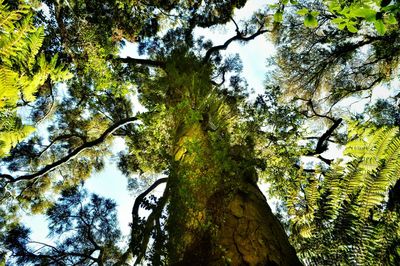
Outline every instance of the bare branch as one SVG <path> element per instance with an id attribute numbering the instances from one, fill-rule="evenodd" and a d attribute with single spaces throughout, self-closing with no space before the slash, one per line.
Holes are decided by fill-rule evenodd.
<path id="1" fill-rule="evenodd" d="M 152 67 L 158 67 L 164 69 L 165 69 L 166 65 L 165 62 L 152 60 L 148 59 L 144 59 L 127 57 L 125 58 L 115 58 L 114 60 L 118 62 L 126 63 L 130 65 L 144 65 Z"/>
<path id="2" fill-rule="evenodd" d="M 151 186 L 139 195 L 136 198 L 134 204 L 132 208 L 132 226 L 135 226 L 135 224 L 138 224 L 139 214 L 139 208 L 145 197 L 158 186 L 163 183 L 167 182 L 168 178 L 161 178 L 157 180 L 151 185 Z M 131 235 L 131 237 L 129 247 L 121 256 L 118 261 L 113 265 L 115 266 L 119 266 L 126 265 L 126 262 L 133 250 L 132 249 L 133 242 L 136 242 L 138 239 L 134 236 L 134 232 L 132 230 Z M 149 218 L 150 220 L 150 215 Z"/>
<path id="3" fill-rule="evenodd" d="M 70 153 L 64 157 L 52 163 L 45 166 L 41 169 L 35 173 L 14 177 L 8 174 L 0 174 L 0 178 L 8 179 L 10 184 L 16 182 L 23 180 L 31 180 L 42 176 L 54 170 L 58 167 L 66 163 L 70 160 L 74 158 L 83 151 L 93 147 L 100 144 L 105 141 L 106 138 L 120 128 L 134 122 L 138 119 L 135 117 L 131 117 L 126 119 L 122 120 L 115 124 L 110 127 L 101 134 L 100 137 L 92 141 L 87 142 L 83 144 L 75 149 Z"/>
<path id="4" fill-rule="evenodd" d="M 241 41 L 249 41 L 254 39 L 258 36 L 263 34 L 267 32 L 269 32 L 269 30 L 267 30 L 262 27 L 260 27 L 255 33 L 249 36 L 243 36 L 241 32 L 237 29 L 236 30 L 236 35 L 227 40 L 224 44 L 215 46 L 210 48 L 206 53 L 205 57 L 203 58 L 203 62 L 206 63 L 209 61 L 213 53 L 218 52 L 218 51 L 227 49 L 228 46 L 234 41 L 240 40 Z"/>
<path id="5" fill-rule="evenodd" d="M 140 205 L 145 197 L 158 186 L 163 183 L 167 182 L 168 178 L 161 178 L 157 180 L 156 180 L 151 186 L 139 195 L 136 197 L 132 210 L 132 219 L 134 220 L 138 218 L 139 216 L 138 212 L 139 210 Z"/>
<path id="6" fill-rule="evenodd" d="M 315 116 L 328 119 L 335 123 L 337 120 L 329 116 L 328 115 L 329 112 L 328 112 L 325 114 L 321 114 L 317 113 L 317 110 L 316 112 L 314 104 L 311 98 L 310 100 L 309 98 L 308 103 L 308 104 L 310 107 Z"/>
<path id="7" fill-rule="evenodd" d="M 339 119 L 335 120 L 334 124 L 324 133 L 321 136 L 318 140 L 317 145 L 314 152 L 310 152 L 305 156 L 309 156 L 318 155 L 326 151 L 327 149 L 327 142 L 330 137 L 335 129 L 341 124 L 342 120 L 340 117 Z M 319 158 L 323 161 L 325 160 L 323 159 Z"/>

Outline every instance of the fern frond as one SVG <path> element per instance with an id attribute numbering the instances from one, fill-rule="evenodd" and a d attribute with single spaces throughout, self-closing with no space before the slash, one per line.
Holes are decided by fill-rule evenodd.
<path id="1" fill-rule="evenodd" d="M 36 31 L 30 34 L 28 38 L 28 42 L 29 54 L 27 62 L 28 64 L 28 69 L 32 69 L 32 67 L 35 63 L 36 56 L 38 53 L 43 43 L 45 35 L 44 34 L 44 27 L 38 27 Z"/>
<path id="2" fill-rule="evenodd" d="M 13 147 L 35 130 L 35 128 L 31 126 L 27 126 L 25 125 L 20 128 L 12 131 L 4 132 L 0 132 L 0 157 L 2 157 L 6 156 L 11 149 Z"/>
<path id="3" fill-rule="evenodd" d="M 383 132 L 380 134 L 376 152 L 375 156 L 380 159 L 386 158 L 388 148 L 393 141 L 396 136 L 397 134 L 398 136 L 399 131 L 397 127 L 392 127 L 394 128 L 382 128 Z"/>
<path id="4" fill-rule="evenodd" d="M 26 39 L 28 34 L 32 32 L 33 28 L 31 21 L 31 16 L 23 19 L 17 29 L 17 30 L 7 36 L 6 42 L 2 43 L 0 47 L 0 55 L 5 59 L 9 59 L 12 57 L 18 56 L 18 52 L 23 56 L 29 53 L 28 45 Z M 4 62 L 8 62 L 8 60 L 4 60 Z"/>
<path id="5" fill-rule="evenodd" d="M 393 264 L 393 257 L 400 258 L 400 224 L 398 215 L 385 207 L 389 188 L 395 184 L 400 177 L 400 144 L 399 129 L 395 127 L 390 128 L 384 127 L 377 129 L 370 127 L 366 129 L 361 125 L 354 123 L 350 127 L 349 139 L 352 139 L 346 146 L 346 155 L 351 158 L 344 167 L 337 163 L 333 163 L 329 171 L 325 173 L 319 184 L 315 186 L 314 177 L 300 178 L 298 182 L 303 182 L 304 197 L 299 197 L 298 193 L 293 192 L 289 195 L 292 212 L 296 224 L 292 224 L 292 237 L 300 248 L 300 256 L 310 259 L 310 265 L 334 265 L 338 264 L 351 265 L 377 265 L 384 261 L 389 261 L 388 266 Z"/>
<path id="6" fill-rule="evenodd" d="M 14 27 L 14 23 L 21 19 L 22 16 L 20 12 L 18 11 L 8 11 L 8 9 L 4 9 L 5 6 L 0 4 L 0 30 L 2 33 L 3 34 L 7 34 L 7 32 L 10 32 Z"/>
<path id="7" fill-rule="evenodd" d="M 19 94 L 17 82 L 18 84 L 18 74 L 15 72 L 5 67 L 0 67 L 0 109 L 7 106 L 14 106 L 18 100 L 19 99 L 18 94 L 18 92 Z"/>

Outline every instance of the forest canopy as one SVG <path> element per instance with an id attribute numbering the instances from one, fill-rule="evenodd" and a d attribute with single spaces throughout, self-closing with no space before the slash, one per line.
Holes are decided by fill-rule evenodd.
<path id="1" fill-rule="evenodd" d="M 400 50 L 400 3 L 396 0 L 349 1 L 345 0 L 283 0 L 268 2 L 241 21 L 236 18 L 236 12 L 255 0 L 131 0 L 72 0 L 68 1 L 0 0 L 0 265 L 400 265 L 400 99 L 398 70 Z M 87 182 L 109 166 L 112 159 L 127 179 L 131 202 L 129 234 L 122 233 L 117 217 L 117 202 L 91 192 Z M 274 45 L 276 52 L 269 58 L 258 58 L 267 64 L 267 71 L 258 77 L 264 81 L 264 89 L 256 94 L 247 83 L 240 55 L 225 52 L 234 42 L 244 45 L 262 37 Z M 33 239 L 30 225 L 22 222 L 25 216 L 43 214 L 48 224 L 49 236 L 45 242 Z M 208 37 L 195 34 L 196 29 L 215 30 L 228 25 L 236 29 L 221 43 L 213 43 Z M 126 45 L 137 47 L 137 51 L 125 58 L 120 55 Z M 113 147 L 117 140 L 125 147 L 117 153 Z M 272 198 L 278 203 L 272 210 L 268 203 Z M 153 194 L 161 185 L 165 186 L 162 193 Z M 116 189 L 111 182 L 107 189 Z"/>

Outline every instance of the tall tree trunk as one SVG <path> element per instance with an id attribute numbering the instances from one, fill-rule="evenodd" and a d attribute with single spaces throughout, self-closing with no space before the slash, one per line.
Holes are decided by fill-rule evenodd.
<path id="1" fill-rule="evenodd" d="M 232 147 L 223 140 L 218 138 L 218 132 L 207 131 L 200 121 L 189 126 L 176 138 L 175 151 L 175 163 L 170 178 L 170 197 L 168 228 L 169 238 L 169 252 L 171 265 L 301 265 L 281 225 L 270 209 L 265 198 L 256 184 L 256 172 L 254 166 L 247 162 L 245 157 L 246 147 Z"/>

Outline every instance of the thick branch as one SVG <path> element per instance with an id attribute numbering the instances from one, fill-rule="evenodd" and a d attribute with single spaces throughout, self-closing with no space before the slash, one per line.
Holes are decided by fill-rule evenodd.
<path id="1" fill-rule="evenodd" d="M 324 152 L 327 150 L 327 142 L 330 137 L 335 129 L 341 124 L 342 120 L 340 117 L 339 119 L 335 120 L 334 124 L 323 134 L 322 134 L 317 143 L 317 145 L 315 149 L 315 151 L 308 153 L 307 156 L 311 156 L 323 153 Z"/>
<path id="2" fill-rule="evenodd" d="M 148 59 L 144 59 L 127 57 L 125 58 L 116 58 L 115 60 L 119 62 L 126 63 L 132 65 L 144 65 L 152 67 L 158 67 L 164 69 L 165 69 L 166 65 L 165 62 L 160 61 L 156 61 Z"/>
<path id="3" fill-rule="evenodd" d="M 57 141 L 64 140 L 75 137 L 77 138 L 81 138 L 79 139 L 84 140 L 84 137 L 82 136 L 77 135 L 73 134 L 63 134 L 65 135 L 60 135 L 56 137 L 41 151 L 37 154 L 38 157 L 42 156 L 50 147 L 54 145 Z"/>
<path id="4" fill-rule="evenodd" d="M 10 184 L 11 183 L 23 180 L 31 180 L 42 176 L 54 170 L 58 167 L 66 163 L 70 160 L 74 158 L 80 153 L 85 150 L 91 148 L 104 142 L 107 137 L 114 132 L 120 128 L 137 120 L 137 117 L 132 117 L 120 121 L 110 127 L 102 133 L 100 137 L 92 141 L 87 142 L 78 147 L 70 153 L 64 157 L 52 163 L 45 166 L 41 169 L 35 173 L 31 174 L 23 175 L 18 177 L 14 177 L 8 174 L 0 174 L 0 178 L 8 179 Z"/>
<path id="5" fill-rule="evenodd" d="M 158 186 L 163 183 L 167 182 L 168 178 L 163 178 L 156 180 L 151 186 L 139 195 L 136 198 L 134 204 L 132 208 L 132 227 L 138 224 L 139 214 L 139 208 L 145 197 Z M 132 229 L 130 242 L 129 247 L 121 256 L 118 261 L 113 265 L 115 266 L 119 266 L 126 265 L 126 262 L 132 252 L 132 247 L 134 243 L 131 243 L 138 240 L 134 233 L 133 229 Z M 149 216 L 149 220 L 150 218 L 152 216 Z"/>
<path id="6" fill-rule="evenodd" d="M 145 224 L 144 231 L 142 235 L 143 236 L 140 242 L 141 243 L 140 247 L 138 251 L 137 257 L 135 262 L 134 265 L 138 265 L 142 260 L 145 255 L 145 254 L 148 244 L 150 237 L 150 235 L 155 225 L 155 221 L 159 218 L 166 203 L 168 198 L 168 188 L 166 188 L 163 195 L 159 200 L 157 205 L 149 216 Z"/>
<path id="7" fill-rule="evenodd" d="M 144 198 L 159 185 L 163 183 L 167 182 L 168 178 L 162 178 L 157 180 L 149 187 L 149 188 L 136 197 L 132 210 L 132 217 L 133 221 L 139 217 L 139 213 L 138 215 L 140 205 L 143 201 Z"/>
<path id="8" fill-rule="evenodd" d="M 319 154 L 317 158 L 319 159 L 328 165 L 332 165 L 331 164 L 333 160 L 332 159 L 328 159 L 320 155 Z"/>
<path id="9" fill-rule="evenodd" d="M 213 53 L 215 53 L 221 50 L 226 50 L 230 43 L 231 43 L 238 40 L 243 41 L 249 41 L 254 39 L 258 36 L 267 32 L 269 31 L 265 29 L 262 28 L 264 27 L 260 27 L 255 33 L 249 36 L 243 36 L 241 32 L 237 30 L 237 34 L 226 41 L 224 44 L 215 46 L 210 48 L 206 53 L 205 57 L 203 58 L 203 62 L 206 63 L 209 61 Z"/>

